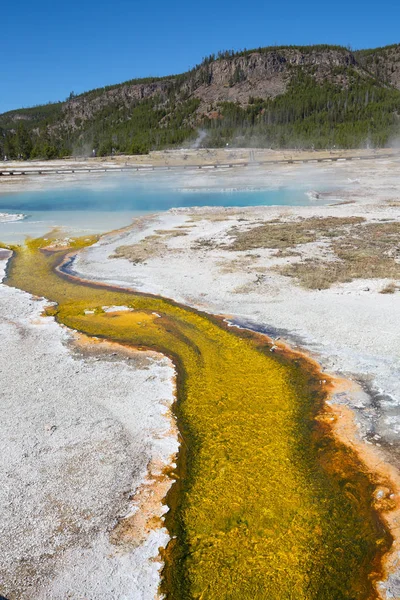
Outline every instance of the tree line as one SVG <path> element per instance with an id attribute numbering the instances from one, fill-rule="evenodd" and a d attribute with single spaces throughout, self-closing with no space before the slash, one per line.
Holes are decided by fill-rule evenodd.
<path id="1" fill-rule="evenodd" d="M 299 69 L 294 71 L 285 93 L 273 98 L 249 98 L 247 105 L 231 102 L 220 102 L 200 109 L 200 99 L 191 96 L 190 80 L 171 80 L 163 93 L 127 106 L 116 100 L 108 103 L 85 119 L 75 115 L 72 121 L 65 118 L 66 103 L 55 103 L 0 116 L 0 157 L 30 159 L 94 154 L 102 156 L 118 153 L 141 154 L 154 150 L 185 145 L 196 138 L 199 126 L 209 132 L 202 144 L 214 147 L 230 145 L 281 148 L 297 148 L 358 147 L 365 144 L 381 147 L 400 135 L 400 91 L 387 85 L 383 85 L 373 77 L 361 77 L 353 67 L 335 67 L 331 71 L 328 78 L 318 82 L 310 71 Z M 243 73 L 234 71 L 232 86 L 243 80 Z"/>

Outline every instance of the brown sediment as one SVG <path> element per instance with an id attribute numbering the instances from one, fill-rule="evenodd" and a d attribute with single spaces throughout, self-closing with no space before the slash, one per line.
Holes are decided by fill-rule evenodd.
<path id="1" fill-rule="evenodd" d="M 81 353 L 86 354 L 91 356 L 96 355 L 103 355 L 110 356 L 110 352 L 113 354 L 117 353 L 119 357 L 125 357 L 135 361 L 136 365 L 145 366 L 149 359 L 154 359 L 158 360 L 166 356 L 154 350 L 120 343 L 98 337 L 92 337 L 77 331 L 73 333 L 73 345 Z M 174 388 L 176 387 L 174 382 Z"/>
<path id="2" fill-rule="evenodd" d="M 111 533 L 110 538 L 111 543 L 115 545 L 131 546 L 136 547 L 145 540 L 152 530 L 159 529 L 164 527 L 164 521 L 160 509 L 163 505 L 163 502 L 173 482 L 168 473 L 169 469 L 159 461 L 153 461 L 149 462 L 147 475 L 145 480 L 141 485 L 138 490 L 131 498 L 133 513 L 120 519 L 118 523 Z"/>
<path id="3" fill-rule="evenodd" d="M 372 476 L 375 486 L 373 507 L 379 514 L 386 526 L 392 537 L 392 543 L 390 549 L 382 558 L 382 579 L 386 579 L 390 575 L 400 570 L 400 475 L 398 469 L 389 463 L 383 451 L 373 443 L 364 441 L 360 436 L 355 414 L 348 405 L 331 403 L 328 409 L 332 417 L 331 424 L 332 430 L 337 439 L 349 446 L 358 456 Z M 351 394 L 356 386 L 354 382 L 343 379 L 331 378 L 331 398 L 336 393 L 344 391 Z M 380 585 L 377 590 L 380 599 L 382 598 Z"/>

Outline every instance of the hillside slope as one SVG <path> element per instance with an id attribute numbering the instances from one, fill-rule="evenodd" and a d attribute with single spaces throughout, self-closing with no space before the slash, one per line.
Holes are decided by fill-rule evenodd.
<path id="1" fill-rule="evenodd" d="M 243 146 L 256 145 L 266 147 L 323 147 L 336 146 L 351 147 L 368 144 L 383 146 L 400 135 L 400 45 L 354 52 L 342 47 L 321 45 L 306 47 L 273 47 L 235 53 L 226 51 L 206 58 L 188 73 L 162 78 L 150 78 L 131 81 L 90 91 L 76 96 L 72 94 L 66 101 L 0 114 L 0 154 L 12 157 L 51 157 L 95 152 L 104 155 L 114 152 L 144 153 L 152 149 L 193 143 L 200 128 L 205 130 L 203 145 L 217 146 L 229 143 Z"/>

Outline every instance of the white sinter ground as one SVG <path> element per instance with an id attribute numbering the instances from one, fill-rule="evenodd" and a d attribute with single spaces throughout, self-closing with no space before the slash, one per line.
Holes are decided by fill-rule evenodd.
<path id="1" fill-rule="evenodd" d="M 56 323 L 53 318 L 40 316 L 46 303 L 0 283 L 0 393 L 1 415 L 0 458 L 0 534 L 2 541 L 0 564 L 0 593 L 10 600 L 151 600 L 157 595 L 161 564 L 157 559 L 160 547 L 168 542 L 166 529 L 157 529 L 123 544 L 111 544 L 110 537 L 118 519 L 135 511 L 131 498 L 145 480 L 150 461 L 161 466 L 170 464 L 178 448 L 168 411 L 174 395 L 174 371 L 169 360 L 152 353 L 116 354 L 116 348 L 100 345 L 98 351 L 80 351 L 75 347 L 73 334 Z M 159 502 L 152 514 L 161 516 L 165 508 Z M 3 277 L 6 261 L 0 259 L 0 281 Z"/>

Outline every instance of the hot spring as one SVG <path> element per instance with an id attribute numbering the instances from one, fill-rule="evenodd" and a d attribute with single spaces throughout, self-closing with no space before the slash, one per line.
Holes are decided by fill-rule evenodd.
<path id="1" fill-rule="evenodd" d="M 9 192 L 0 195 L 0 240 L 5 243 L 19 243 L 27 236 L 36 237 L 43 235 L 55 227 L 62 227 L 65 233 L 74 235 L 100 233 L 126 226 L 136 217 L 151 212 L 157 212 L 180 207 L 208 206 L 231 207 L 264 206 L 307 206 L 314 202 L 312 191 L 315 185 L 311 182 L 285 185 L 283 181 L 275 187 L 271 187 L 260 178 L 247 177 L 238 181 L 222 174 L 216 179 L 210 177 L 206 180 L 196 180 L 195 174 L 186 173 L 181 176 L 156 176 L 149 174 L 128 177 L 119 175 L 94 176 L 82 178 L 78 176 L 68 182 L 47 180 L 25 191 Z M 25 219 L 11 221 L 7 219 L 2 222 L 1 214 L 25 214 Z M 254 186 L 248 186 L 253 180 Z M 319 203 L 328 201 L 319 199 Z"/>

